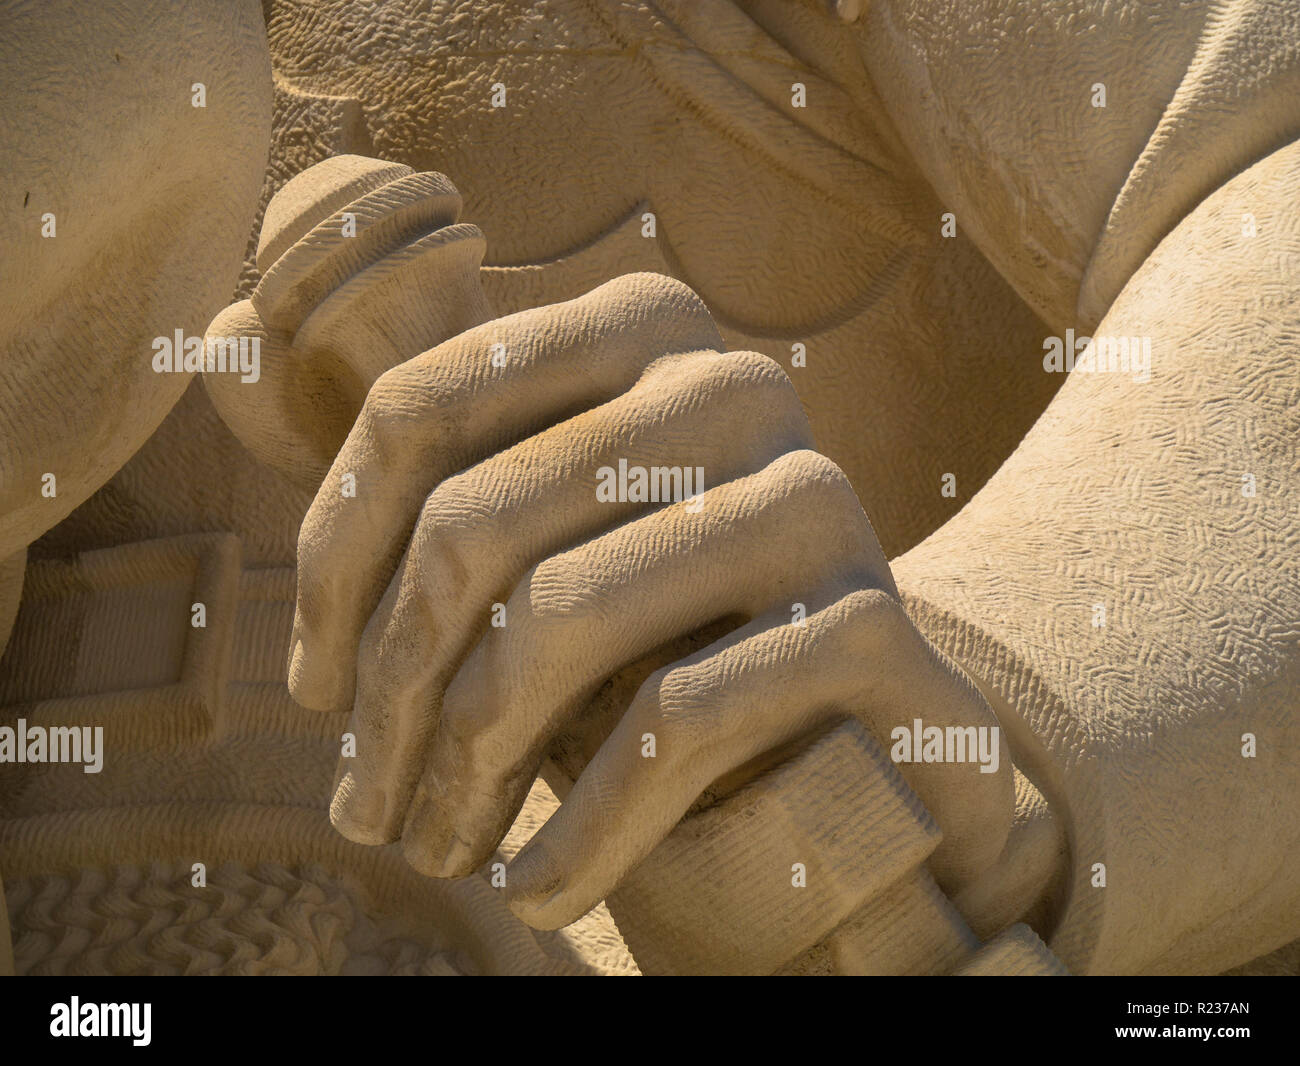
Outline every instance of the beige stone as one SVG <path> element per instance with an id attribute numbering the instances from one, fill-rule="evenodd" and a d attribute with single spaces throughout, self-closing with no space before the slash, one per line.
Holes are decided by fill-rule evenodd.
<path id="1" fill-rule="evenodd" d="M 103 729 L 104 767 L 0 765 L 0 864 L 16 973 L 1201 973 L 1287 970 L 1300 929 L 1296 509 L 1300 23 L 1288 8 L 1255 0 L 1177 5 L 677 0 L 528 4 L 393 0 L 379 34 L 364 0 L 212 2 L 143 17 L 120 3 L 18 14 L 0 54 L 5 102 L 45 85 L 40 108 L 9 106 L 0 124 L 7 193 L 0 272 L 0 633 L 0 727 Z M 257 373 L 154 373 L 151 340 L 181 332 L 261 354 Z M 1078 335 L 1143 363 L 1048 374 L 1051 340 Z"/>

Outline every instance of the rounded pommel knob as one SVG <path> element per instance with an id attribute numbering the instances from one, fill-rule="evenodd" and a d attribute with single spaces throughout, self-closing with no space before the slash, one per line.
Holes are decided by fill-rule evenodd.
<path id="1" fill-rule="evenodd" d="M 258 270 L 263 273 L 293 245 L 319 223 L 354 200 L 399 178 L 414 173 L 410 166 L 362 156 L 343 155 L 330 158 L 296 175 L 275 194 L 264 214 L 256 256 Z"/>
<path id="2" fill-rule="evenodd" d="M 493 317 L 478 276 L 486 244 L 478 227 L 458 222 L 463 200 L 448 177 L 381 160 L 345 154 L 319 163 L 291 179 L 268 203 L 257 249 L 257 264 L 262 276 L 250 300 L 230 306 L 208 327 L 209 338 L 258 337 L 262 354 L 261 374 L 252 382 L 227 374 L 204 374 L 210 396 L 228 425 L 258 457 L 304 483 L 319 483 L 357 414 L 372 383 L 387 370 Z"/>

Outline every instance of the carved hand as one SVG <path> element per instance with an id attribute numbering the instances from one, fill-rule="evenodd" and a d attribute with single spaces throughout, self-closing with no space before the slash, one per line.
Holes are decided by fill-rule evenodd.
<path id="1" fill-rule="evenodd" d="M 601 900 L 668 833 L 707 788 L 845 717 L 857 717 L 885 748 L 899 725 L 996 727 L 996 720 L 972 683 L 911 626 L 866 516 L 844 474 L 812 450 L 808 426 L 789 380 L 775 362 L 753 353 L 726 352 L 705 308 L 689 289 L 664 277 L 632 274 L 568 303 L 533 310 L 478 326 L 383 374 L 376 382 L 302 525 L 290 688 L 307 707 L 351 711 L 357 755 L 341 760 L 331 820 L 350 839 L 377 844 L 401 839 L 410 863 L 432 876 L 466 875 L 487 861 L 511 824 L 548 750 L 613 675 L 667 644 L 721 621 L 721 639 L 651 674 L 592 757 L 563 804 L 507 871 L 515 912 L 539 928 L 563 926 Z M 977 763 L 922 762 L 898 767 L 945 832 L 929 866 L 943 887 L 954 891 L 992 863 L 1005 842 L 1012 814 L 1011 762 L 996 732 L 1001 771 L 982 774 Z M 622 461 L 635 468 L 702 468 L 705 490 L 693 499 L 658 503 L 596 491 Z"/>

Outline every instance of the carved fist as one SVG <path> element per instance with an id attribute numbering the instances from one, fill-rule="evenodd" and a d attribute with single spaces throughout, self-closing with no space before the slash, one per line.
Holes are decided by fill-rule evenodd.
<path id="1" fill-rule="evenodd" d="M 705 307 L 684 285 L 660 276 L 631 274 L 568 303 L 531 310 L 476 327 L 379 376 L 302 525 L 289 684 L 299 703 L 323 710 L 351 709 L 357 754 L 341 761 L 330 819 L 347 838 L 374 845 L 400 840 L 411 865 L 432 876 L 465 876 L 491 858 L 559 735 L 575 730 L 595 694 L 622 670 L 708 626 L 721 638 L 649 675 L 591 755 L 561 807 L 513 862 L 506 879 L 513 909 L 534 927 L 561 927 L 597 904 L 665 837 L 710 786 L 721 792 L 843 718 L 857 718 L 885 749 L 896 726 L 995 728 L 996 720 L 972 683 L 917 632 L 902 608 L 886 560 L 849 482 L 834 464 L 815 453 L 796 393 L 779 365 L 753 352 L 726 352 Z M 949 891 L 967 882 L 996 859 L 1008 834 L 1013 806 L 1010 760 L 996 730 L 1003 772 L 982 774 L 976 762 L 913 762 L 898 767 L 944 831 L 929 868 Z"/>

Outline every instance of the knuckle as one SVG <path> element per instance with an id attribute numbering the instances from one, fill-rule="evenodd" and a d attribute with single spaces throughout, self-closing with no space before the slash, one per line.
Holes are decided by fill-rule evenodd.
<path id="1" fill-rule="evenodd" d="M 731 372 L 733 379 L 758 388 L 770 388 L 793 394 L 794 386 L 785 370 L 772 358 L 757 352 L 746 350 L 724 353 L 725 364 Z"/>
<path id="2" fill-rule="evenodd" d="M 544 632 L 555 630 L 570 632 L 576 626 L 585 626 L 599 623 L 604 597 L 601 581 L 597 571 L 589 565 L 586 553 L 576 549 L 550 558 L 537 565 L 524 579 L 519 590 L 525 594 L 528 606 L 526 618 Z"/>
<path id="3" fill-rule="evenodd" d="M 425 539 L 466 546 L 490 540 L 503 497 L 501 489 L 491 484 L 484 465 L 454 475 L 441 482 L 425 500 L 417 524 L 413 545 Z"/>
<path id="4" fill-rule="evenodd" d="M 684 282 L 667 275 L 649 272 L 640 272 L 622 276 L 608 283 L 608 294 L 617 301 L 642 305 L 648 314 L 676 313 L 702 317 L 712 321 L 704 302 L 694 290 Z"/>
<path id="5" fill-rule="evenodd" d="M 650 273 L 636 273 L 617 277 L 576 300 L 585 310 L 596 313 L 603 321 L 611 324 L 618 320 L 603 313 L 606 308 L 615 307 L 621 310 L 622 325 L 616 328 L 637 332 L 652 324 L 656 347 L 661 351 L 680 352 L 705 349 L 722 350 L 724 342 L 703 300 L 685 283 L 666 275 Z"/>
<path id="6" fill-rule="evenodd" d="M 747 403 L 759 405 L 764 414 L 764 420 L 769 422 L 774 418 L 784 420 L 796 414 L 802 419 L 802 408 L 792 381 L 781 366 L 769 357 L 752 351 L 726 352 L 704 361 L 709 376 L 718 382 L 722 397 L 735 397 Z"/>
<path id="7" fill-rule="evenodd" d="M 877 588 L 855 590 L 842 598 L 832 608 L 834 629 L 841 635 L 842 642 L 849 646 L 845 650 L 858 655 L 875 654 L 883 645 L 899 651 L 899 641 L 919 637 L 902 604 L 888 592 Z"/>
<path id="8" fill-rule="evenodd" d="M 395 402 L 395 390 L 381 379 L 370 389 L 357 420 L 354 433 L 371 442 L 382 452 L 387 451 L 399 435 L 402 420 Z"/>
<path id="9" fill-rule="evenodd" d="M 882 629 L 898 630 L 914 628 L 902 605 L 897 598 L 881 588 L 858 589 L 843 597 L 836 605 L 836 610 L 841 611 L 843 620 L 847 625 L 876 632 Z"/>
<path id="10" fill-rule="evenodd" d="M 430 416 L 430 391 L 418 368 L 406 362 L 387 370 L 377 378 L 368 391 L 357 420 L 357 430 L 372 441 L 383 452 L 410 447 L 413 425 L 426 422 Z"/>
<path id="11" fill-rule="evenodd" d="M 832 460 L 812 450 L 801 449 L 782 456 L 772 465 L 785 487 L 790 505 L 808 508 L 810 514 L 821 519 L 826 524 L 842 523 L 847 514 L 856 520 L 863 513 L 855 491 L 847 476 Z"/>
<path id="12" fill-rule="evenodd" d="M 657 719 L 672 730 L 673 735 L 683 747 L 684 753 L 693 754 L 717 739 L 720 731 L 727 723 L 726 702 L 723 696 L 725 679 L 720 674 L 717 657 L 697 663 L 670 665 L 650 678 L 643 688 L 653 685 L 653 700 Z"/>

